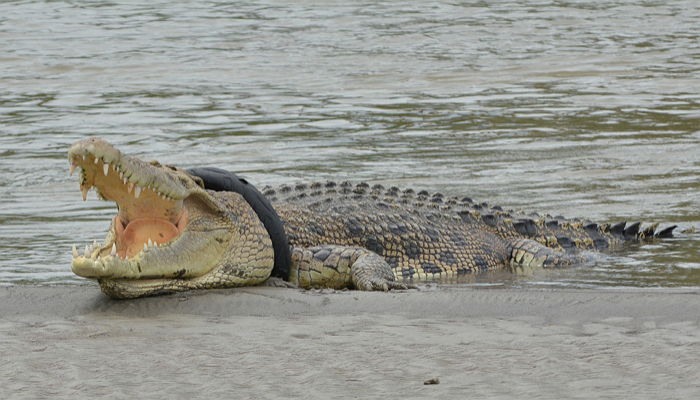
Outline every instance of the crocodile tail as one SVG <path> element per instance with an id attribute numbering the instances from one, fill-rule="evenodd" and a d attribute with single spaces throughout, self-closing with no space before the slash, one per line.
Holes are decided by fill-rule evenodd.
<path id="1" fill-rule="evenodd" d="M 628 224 L 624 222 L 613 224 L 599 224 L 587 221 L 568 219 L 561 217 L 532 219 L 528 218 L 512 218 L 512 215 L 504 216 L 498 213 L 486 214 L 480 214 L 472 212 L 459 213 L 463 220 L 478 221 L 488 226 L 490 230 L 505 238 L 526 238 L 534 240 L 546 246 L 563 250 L 580 249 L 590 249 L 603 250 L 615 247 L 626 241 L 638 241 L 672 237 L 676 224 L 659 230 L 657 223 L 644 226 L 639 222 Z"/>
<path id="2" fill-rule="evenodd" d="M 528 237 L 541 243 L 549 247 L 560 248 L 564 250 L 581 249 L 606 249 L 614 245 L 615 239 L 610 233 L 606 231 L 604 226 L 600 226 L 596 223 L 560 218 L 543 220 L 521 219 L 513 223 L 513 229 L 519 234 Z"/>
<path id="3" fill-rule="evenodd" d="M 673 232 L 677 227 L 677 225 L 668 226 L 660 230 L 658 228 L 659 224 L 657 223 L 651 224 L 643 228 L 642 227 L 640 222 L 636 222 L 628 225 L 626 222 L 621 222 L 613 225 L 603 225 L 602 228 L 618 239 L 630 241 L 659 238 L 668 238 L 673 237 Z"/>
<path id="4" fill-rule="evenodd" d="M 490 206 L 486 203 L 477 203 L 467 196 L 461 199 L 455 197 L 443 202 L 442 195 L 438 193 L 431 195 L 425 191 L 417 194 L 425 202 L 413 203 L 415 207 L 440 207 L 454 210 L 457 218 L 468 224 L 475 224 L 506 239 L 516 239 L 521 238 L 534 240 L 545 246 L 561 250 L 586 249 L 603 250 L 616 247 L 627 241 L 639 241 L 672 237 L 676 224 L 659 230 L 657 223 L 644 226 L 639 222 L 629 224 L 622 222 L 614 224 L 598 224 L 587 220 L 569 219 L 562 216 L 541 215 L 536 213 L 526 213 L 522 211 L 507 210 L 499 206 Z M 407 195 L 405 190 L 403 196 Z"/>
<path id="5" fill-rule="evenodd" d="M 525 222 L 529 227 L 525 230 L 518 223 L 514 224 L 514 228 L 520 233 L 535 234 L 535 237 L 528 236 L 542 243 L 541 235 L 548 239 L 542 244 L 554 247 L 560 247 L 566 250 L 575 248 L 603 250 L 616 247 L 624 242 L 635 241 L 645 241 L 657 238 L 665 238 L 672 237 L 676 225 L 671 226 L 658 230 L 659 223 L 644 226 L 639 222 L 628 224 L 624 222 L 613 224 L 598 224 L 590 222 L 572 221 L 561 221 L 554 220 L 544 222 L 543 228 L 533 232 L 531 224 Z M 552 237 L 557 240 L 554 245 Z"/>

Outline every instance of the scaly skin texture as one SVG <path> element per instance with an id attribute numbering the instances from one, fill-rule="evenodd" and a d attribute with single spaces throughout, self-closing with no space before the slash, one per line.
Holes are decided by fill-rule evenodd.
<path id="1" fill-rule="evenodd" d="M 343 250 L 349 248 L 359 248 L 382 257 L 389 266 L 396 281 L 413 281 L 448 280 L 455 277 L 494 269 L 566 266 L 586 262 L 586 258 L 574 252 L 565 253 L 561 243 L 571 250 L 592 249 L 595 243 L 604 248 L 616 245 L 622 241 L 609 232 L 609 227 L 583 229 L 580 221 L 568 221 L 556 224 L 530 220 L 512 222 L 515 213 L 473 204 L 470 200 L 444 199 L 442 195 L 416 194 L 411 190 L 400 191 L 395 188 L 371 187 L 363 183 L 357 184 L 327 182 L 293 187 L 265 188 L 263 193 L 273 200 L 273 205 L 283 220 L 289 240 L 295 250 L 290 281 L 297 282 L 304 287 L 342 287 L 350 281 L 349 267 L 354 264 L 353 253 Z M 492 211 L 498 214 L 480 214 L 475 208 L 481 211 Z M 533 228 L 531 233 L 521 227 Z M 380 283 L 374 288 L 384 288 Z"/>
<path id="2" fill-rule="evenodd" d="M 432 194 L 376 185 L 325 182 L 263 189 L 283 221 L 292 251 L 292 261 L 288 284 L 305 288 L 354 288 L 364 290 L 405 289 L 420 281 L 444 280 L 488 270 L 567 266 L 587 262 L 579 250 L 602 250 L 617 246 L 623 241 L 670 236 L 673 226 L 656 233 L 656 225 L 640 230 L 640 224 L 597 225 L 591 222 L 547 216 L 529 215 L 473 202 L 467 198 L 448 198 L 438 193 Z M 119 210 L 102 245 L 87 246 L 83 256 L 74 248 L 73 271 L 80 276 L 97 279 L 103 292 L 113 298 L 131 298 L 188 290 L 258 285 L 269 278 L 274 262 L 274 255 L 269 235 L 251 207 L 238 193 L 205 191 L 202 180 L 182 170 L 154 162 L 147 163 L 123 154 L 102 139 L 87 139 L 72 146 L 68 153 L 72 168 L 81 167 L 81 188 L 84 194 L 93 186 L 103 198 L 118 202 Z"/>

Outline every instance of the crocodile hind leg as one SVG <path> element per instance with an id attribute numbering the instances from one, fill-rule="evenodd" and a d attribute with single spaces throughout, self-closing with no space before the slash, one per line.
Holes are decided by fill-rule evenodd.
<path id="1" fill-rule="evenodd" d="M 395 281 L 395 276 L 389 264 L 380 256 L 366 249 L 358 247 L 335 245 L 327 245 L 308 248 L 294 248 L 292 252 L 292 263 L 289 280 L 303 288 L 353 288 L 361 290 L 381 290 L 414 288 L 413 285 Z"/>
<path id="2" fill-rule="evenodd" d="M 528 239 L 516 239 L 511 241 L 509 262 L 510 266 L 513 270 L 522 269 L 564 267 L 589 263 L 591 259 L 581 254 L 574 254 L 566 253 L 549 248 L 535 241 Z"/>

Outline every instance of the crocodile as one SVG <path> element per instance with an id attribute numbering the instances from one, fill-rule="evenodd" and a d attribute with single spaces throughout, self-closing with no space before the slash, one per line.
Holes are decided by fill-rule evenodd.
<path id="1" fill-rule="evenodd" d="M 102 138 L 89 138 L 73 143 L 68 152 L 71 174 L 80 167 L 80 188 L 84 201 L 92 187 L 101 199 L 115 202 L 118 210 L 112 220 L 104 242 L 87 245 L 82 253 L 73 245 L 72 271 L 82 277 L 97 280 L 103 293 L 113 298 L 133 298 L 197 289 L 225 288 L 266 284 L 294 286 L 304 288 L 350 288 L 366 290 L 410 289 L 420 282 L 453 279 L 487 270 L 503 269 L 564 267 L 590 262 L 590 253 L 614 249 L 626 241 L 648 240 L 672 236 L 675 226 L 659 229 L 657 224 L 643 226 L 639 223 L 598 224 L 587 220 L 517 212 L 460 197 L 365 183 L 333 182 L 302 183 L 258 189 L 231 173 L 215 169 L 184 169 L 124 154 Z M 243 192 L 231 189 L 236 185 L 244 187 Z"/>

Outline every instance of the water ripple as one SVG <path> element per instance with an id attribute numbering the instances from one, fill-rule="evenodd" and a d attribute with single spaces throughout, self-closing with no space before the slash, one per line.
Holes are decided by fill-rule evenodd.
<path id="1" fill-rule="evenodd" d="M 697 175 L 700 170 L 700 96 L 695 92 L 700 80 L 700 7 L 696 1 L 638 2 L 619 0 L 600 2 L 537 1 L 461 2 L 340 2 L 329 0 L 299 3 L 264 1 L 126 2 L 20 1 L 0 2 L 0 81 L 0 284 L 24 282 L 83 282 L 69 273 L 69 247 L 103 237 L 113 206 L 92 200 L 82 204 L 76 182 L 67 177 L 66 148 L 85 136 L 99 135 L 135 155 L 187 167 L 206 164 L 234 170 L 261 185 L 297 180 L 352 179 L 426 188 L 452 194 L 463 194 L 495 204 L 604 221 L 637 220 L 699 227 Z M 590 287 L 643 286 L 699 286 L 697 236 L 687 235 L 675 240 L 637 248 L 594 269 L 550 272 L 518 278 L 488 275 L 499 282 Z"/>

